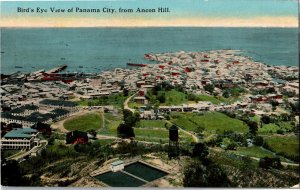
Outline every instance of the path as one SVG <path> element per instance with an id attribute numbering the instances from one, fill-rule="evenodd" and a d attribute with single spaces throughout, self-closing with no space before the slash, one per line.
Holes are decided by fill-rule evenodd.
<path id="1" fill-rule="evenodd" d="M 134 96 L 139 92 L 137 92 L 135 93 L 129 97 L 124 101 L 124 109 L 127 109 L 133 112 L 135 112 L 135 109 L 129 108 L 128 104 L 132 97 Z"/>
<path id="2" fill-rule="evenodd" d="M 20 153 L 20 152 L 7 158 L 7 160 L 18 160 L 16 161 L 20 160 L 25 157 L 31 154 L 32 153 L 39 151 L 37 150 L 42 150 L 43 148 L 47 146 L 48 142 L 47 140 L 41 140 L 40 143 L 40 145 L 38 146 L 33 147 L 33 148 L 28 151 L 27 151 Z"/>

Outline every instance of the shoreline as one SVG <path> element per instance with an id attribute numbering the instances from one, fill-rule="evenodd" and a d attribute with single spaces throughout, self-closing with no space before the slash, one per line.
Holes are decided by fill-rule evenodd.
<path id="1" fill-rule="evenodd" d="M 254 63 L 262 64 L 268 67 L 281 67 L 290 68 L 292 67 L 299 68 L 299 64 L 298 66 L 294 65 L 274 65 L 267 63 L 263 62 L 260 60 L 255 59 L 247 54 L 248 53 L 257 54 L 258 53 L 246 51 L 241 49 L 231 49 L 227 48 L 229 49 L 217 49 L 219 50 L 213 49 L 202 51 L 185 51 L 169 52 L 157 53 L 153 53 L 153 55 L 168 54 L 175 54 L 179 52 L 190 53 L 204 53 L 219 52 L 226 51 L 233 52 L 234 56 L 241 56 L 247 58 L 254 61 Z M 109 69 L 103 70 L 96 72 L 78 71 L 69 71 L 66 68 L 66 72 L 58 72 L 62 74 L 83 73 L 81 74 L 95 75 L 100 74 L 104 72 L 108 72 L 112 71 L 116 69 L 119 69 L 128 70 L 126 69 L 133 70 L 140 67 L 131 66 L 127 64 L 125 60 L 124 62 L 124 66 L 119 65 Z M 14 71 L 11 73 L 5 73 L 0 71 L 1 76 L 2 75 L 11 75 L 16 73 L 21 74 L 30 74 L 36 72 L 37 70 L 45 70 L 45 68 L 35 68 L 37 69 L 35 69 L 31 71 Z M 137 63 L 131 62 L 134 64 L 146 64 L 150 66 L 159 64 L 159 62 L 154 60 L 155 59 L 149 60 L 144 58 L 144 60 L 149 61 L 146 63 Z M 92 66 L 90 67 L 96 69 L 97 67 L 96 66 Z M 84 67 L 80 66 L 77 68 L 81 69 Z M 103 67 L 104 66 L 100 66 L 98 67 Z M 68 66 L 70 65 L 64 64 Z M 18 67 L 20 66 L 16 66 L 14 67 Z M 23 68 L 25 67 L 21 67 L 19 68 Z M 148 53 L 144 54 L 145 55 Z"/>

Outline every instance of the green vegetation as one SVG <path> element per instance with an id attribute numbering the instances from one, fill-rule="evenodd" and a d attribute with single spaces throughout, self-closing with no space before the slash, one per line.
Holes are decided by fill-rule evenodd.
<path id="1" fill-rule="evenodd" d="M 58 158 L 59 157 L 63 157 L 67 155 L 75 154 L 76 153 L 74 149 L 74 145 L 71 145 L 67 146 L 66 147 L 65 142 L 56 142 L 55 144 L 47 147 L 46 151 L 49 152 L 54 153 L 54 151 Z"/>
<path id="2" fill-rule="evenodd" d="M 169 131 L 167 129 L 163 128 L 159 129 L 147 128 L 135 128 L 134 130 L 136 137 L 135 139 L 138 140 L 153 142 L 157 142 L 166 143 L 168 142 L 169 135 Z M 189 143 L 193 142 L 193 141 L 192 137 L 182 132 L 179 132 L 179 139 L 180 143 Z"/>
<path id="3" fill-rule="evenodd" d="M 295 161 L 299 161 L 299 137 L 295 136 L 283 136 L 273 135 L 275 136 L 266 137 L 264 146 L 277 154 L 293 160 Z"/>
<path id="4" fill-rule="evenodd" d="M 68 120 L 64 122 L 64 126 L 67 130 L 71 131 L 76 130 L 83 131 L 87 131 L 91 129 L 97 130 L 101 128 L 102 126 L 102 117 L 100 112 L 91 112 L 93 113 L 88 113 L 84 115 L 73 118 Z"/>
<path id="5" fill-rule="evenodd" d="M 196 160 L 190 163 L 189 164 L 189 165 L 184 168 L 184 174 L 183 183 L 184 187 L 198 187 L 196 188 L 203 187 L 228 187 L 230 183 L 228 178 L 226 174 L 221 168 L 218 164 L 211 163 L 207 164 L 207 163 Z"/>
<path id="6" fill-rule="evenodd" d="M 270 151 L 265 149 L 262 147 L 257 146 L 253 146 L 251 147 L 238 147 L 236 151 L 232 151 L 230 152 L 236 154 L 241 155 L 245 155 L 245 156 L 261 158 L 267 157 L 272 158 L 279 157 L 281 161 L 287 162 L 291 162 L 281 156 L 279 156 Z"/>
<path id="7" fill-rule="evenodd" d="M 281 130 L 283 134 L 284 133 L 290 132 L 292 131 L 294 127 L 291 122 L 283 121 L 281 121 L 276 123 L 263 124 L 262 127 L 259 128 L 258 131 L 259 134 L 278 133 L 279 130 Z"/>
<path id="8" fill-rule="evenodd" d="M 120 94 L 112 94 L 108 96 L 105 96 L 97 98 L 90 100 L 82 100 L 78 102 L 80 106 L 95 106 L 108 105 L 112 105 L 118 108 L 122 108 L 124 102 L 126 98 L 127 97 L 123 96 L 123 93 L 118 93 Z"/>
<path id="9" fill-rule="evenodd" d="M 135 137 L 134 131 L 133 127 L 138 126 L 138 124 L 140 120 L 140 116 L 138 112 L 132 112 L 131 110 L 125 109 L 123 111 L 123 121 L 125 122 L 120 123 L 118 127 L 117 128 L 117 136 L 123 138 L 130 138 Z"/>
<path id="10" fill-rule="evenodd" d="M 135 128 L 134 131 L 135 131 L 135 135 L 140 137 L 157 138 L 168 138 L 169 132 L 168 134 L 168 130 L 164 129 L 151 129 L 139 128 Z"/>
<path id="11" fill-rule="evenodd" d="M 266 150 L 261 147 L 255 146 L 251 146 L 253 147 L 238 147 L 236 151 L 232 151 L 232 153 L 242 155 L 253 157 L 262 158 L 267 156 L 270 157 L 275 157 L 272 152 Z"/>
<path id="12" fill-rule="evenodd" d="M 169 127 L 172 125 L 170 124 L 164 120 L 141 120 L 140 123 L 140 128 L 162 128 Z"/>
<path id="13" fill-rule="evenodd" d="M 115 115 L 111 113 L 104 113 L 105 123 L 105 127 L 100 129 L 99 132 L 99 134 L 105 135 L 116 136 L 117 134 L 117 127 L 121 124 L 122 120 L 121 116 L 119 115 Z"/>
<path id="14" fill-rule="evenodd" d="M 112 139 L 98 139 L 100 140 L 95 140 L 94 143 L 98 143 L 102 145 L 102 146 L 111 145 L 111 143 L 112 143 L 116 140 Z"/>
<path id="15" fill-rule="evenodd" d="M 238 185 L 242 187 L 290 187 L 295 184 L 299 183 L 299 172 L 298 167 L 294 168 L 288 167 L 287 169 L 281 168 L 280 170 L 264 169 L 259 168 L 259 162 L 250 158 L 246 156 L 240 156 L 232 153 L 232 151 L 221 152 L 210 149 L 210 153 L 209 156 L 211 160 L 215 163 L 219 164 L 220 166 L 230 179 L 231 185 L 232 187 L 236 187 Z"/>
<path id="16" fill-rule="evenodd" d="M 222 132 L 231 130 L 240 133 L 244 133 L 248 131 L 248 127 L 241 121 L 237 119 L 231 118 L 226 115 L 222 113 L 216 112 L 207 112 L 202 114 L 192 113 L 171 113 L 171 122 L 187 130 L 194 131 L 196 132 L 198 127 L 203 127 L 205 130 L 218 133 L 222 133 Z"/>
<path id="17" fill-rule="evenodd" d="M 183 92 L 175 91 L 177 90 L 172 90 L 170 91 L 166 91 L 165 94 L 165 101 L 164 105 L 180 105 L 184 103 L 187 103 L 186 93 L 185 95 Z"/>
<path id="18" fill-rule="evenodd" d="M 231 96 L 227 98 L 221 97 L 217 96 L 219 97 L 207 95 L 202 95 L 204 94 L 198 95 L 189 93 L 187 96 L 188 100 L 191 101 L 197 102 L 202 101 L 207 101 L 217 105 L 223 103 L 227 104 L 232 103 L 238 100 L 238 97 L 235 97 Z"/>
<path id="19" fill-rule="evenodd" d="M 141 107 L 142 106 L 144 105 L 142 104 L 138 104 L 140 103 L 133 102 L 133 97 L 128 103 L 128 107 L 133 109 L 137 109 Z"/>
<path id="20" fill-rule="evenodd" d="M 20 150 L 2 150 L 1 153 L 1 158 L 7 158 L 20 152 Z"/>
<path id="21" fill-rule="evenodd" d="M 197 95 L 197 99 L 195 100 L 202 101 L 208 101 L 214 104 L 220 104 L 224 102 L 218 99 L 213 96 L 205 95 Z"/>
<path id="22" fill-rule="evenodd" d="M 270 124 L 263 124 L 262 127 L 259 128 L 258 131 L 259 134 L 265 134 L 272 133 L 276 133 L 276 131 L 280 129 L 279 126 L 273 123 L 268 123 Z"/>

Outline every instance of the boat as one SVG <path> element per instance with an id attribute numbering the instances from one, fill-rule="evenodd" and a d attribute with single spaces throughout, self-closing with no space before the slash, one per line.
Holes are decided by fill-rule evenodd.
<path id="1" fill-rule="evenodd" d="M 142 67 L 146 67 L 147 65 L 148 64 L 138 63 L 127 63 L 128 66 L 133 66 Z"/>
<path id="2" fill-rule="evenodd" d="M 24 68 L 21 66 L 15 66 L 15 68 Z"/>
<path id="3" fill-rule="evenodd" d="M 79 68 L 83 68 L 83 66 L 79 66 Z"/>

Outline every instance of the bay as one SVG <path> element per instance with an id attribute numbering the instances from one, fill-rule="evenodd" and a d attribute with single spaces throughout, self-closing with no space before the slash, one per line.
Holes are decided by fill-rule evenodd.
<path id="1" fill-rule="evenodd" d="M 92 72 L 94 73 L 106 70 L 110 70 L 117 67 L 126 68 L 126 62 L 145 63 L 149 62 L 143 58 L 145 53 L 156 53 L 186 51 L 200 51 L 224 49 L 235 49 L 242 50 L 248 55 L 259 61 L 272 65 L 281 65 L 298 66 L 298 32 L 297 28 L 243 28 L 201 27 L 165 27 L 157 28 L 152 28 L 1 28 L 1 73 L 10 73 L 18 71 L 25 72 L 29 72 L 41 69 L 50 69 L 58 66 L 64 64 L 68 65 L 66 72 Z"/>

